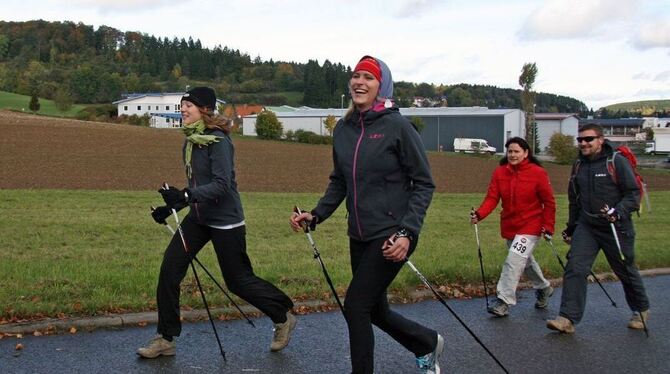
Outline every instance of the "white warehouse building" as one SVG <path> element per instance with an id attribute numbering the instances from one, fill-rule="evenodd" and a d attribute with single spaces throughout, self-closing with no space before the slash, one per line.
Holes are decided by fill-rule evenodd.
<path id="1" fill-rule="evenodd" d="M 552 135 L 557 132 L 565 135 L 569 135 L 575 138 L 574 142 L 576 145 L 576 140 L 579 124 L 579 118 L 576 114 L 564 113 L 535 113 L 535 121 L 537 124 L 539 147 L 545 153 L 548 146 Z"/>
<path id="2" fill-rule="evenodd" d="M 117 112 L 119 116 L 124 115 L 130 116 L 135 115 L 139 116 L 150 115 L 150 127 L 163 128 L 168 128 L 181 127 L 181 118 L 180 107 L 181 99 L 184 93 L 139 93 L 137 94 L 129 94 L 124 99 L 113 102 L 117 107 Z M 217 99 L 217 104 L 225 104 L 225 101 Z"/>
<path id="3" fill-rule="evenodd" d="M 490 109 L 482 107 L 438 107 L 434 108 L 400 108 L 400 113 L 409 119 L 420 118 L 424 125 L 420 135 L 427 150 L 453 151 L 453 140 L 457 137 L 486 139 L 489 144 L 502 151 L 506 140 L 515 136 L 523 136 L 525 116 L 521 110 L 515 109 Z M 328 135 L 324 122 L 327 116 L 331 115 L 338 119 L 346 113 L 346 109 L 298 109 L 290 112 L 275 112 L 276 116 L 282 124 L 284 131 L 294 131 L 300 129 L 313 132 L 320 135 Z M 255 136 L 256 115 L 244 116 L 243 135 Z"/>

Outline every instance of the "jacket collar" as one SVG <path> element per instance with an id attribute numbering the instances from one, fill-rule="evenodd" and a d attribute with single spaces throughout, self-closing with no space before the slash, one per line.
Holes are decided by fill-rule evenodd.
<path id="1" fill-rule="evenodd" d="M 530 162 L 528 158 L 525 158 L 520 164 L 516 165 L 512 165 L 508 162 L 506 165 L 506 167 L 510 170 L 514 172 L 526 169 L 526 168 L 530 167 Z"/>
<path id="2" fill-rule="evenodd" d="M 359 125 L 361 116 L 363 116 L 363 122 L 365 126 L 369 125 L 373 123 L 378 119 L 384 116 L 393 112 L 399 112 L 398 106 L 394 106 L 390 108 L 384 108 L 380 110 L 376 111 L 371 109 L 361 112 L 357 109 L 354 110 L 350 118 L 350 122 L 355 125 Z"/>

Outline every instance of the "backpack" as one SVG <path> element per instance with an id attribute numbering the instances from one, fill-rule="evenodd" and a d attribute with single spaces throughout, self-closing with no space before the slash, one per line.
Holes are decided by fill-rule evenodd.
<path id="1" fill-rule="evenodd" d="M 631 166 L 638 186 L 640 191 L 640 199 L 645 198 L 645 202 L 650 213 L 651 213 L 651 207 L 646 187 L 646 184 L 644 180 L 637 170 L 637 159 L 635 155 L 629 147 L 624 145 L 621 145 L 616 148 L 614 153 L 606 159 L 607 170 L 614 183 L 618 184 L 616 168 L 614 160 L 617 155 L 620 155 L 626 158 Z M 579 169 L 581 162 L 578 158 L 573 166 L 569 184 L 571 184 L 576 194 L 577 192 L 576 187 L 574 183 L 574 179 Z M 639 200 L 638 205 L 642 207 Z"/>

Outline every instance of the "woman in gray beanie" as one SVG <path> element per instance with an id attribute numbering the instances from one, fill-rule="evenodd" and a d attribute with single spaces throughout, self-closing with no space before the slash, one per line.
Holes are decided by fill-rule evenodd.
<path id="1" fill-rule="evenodd" d="M 409 121 L 402 116 L 392 100 L 393 82 L 390 70 L 381 60 L 366 55 L 358 63 L 349 82 L 349 88 L 353 103 L 344 117 L 338 121 L 333 134 L 333 150 L 334 166 L 326 192 L 312 211 L 292 215 L 289 222 L 295 231 L 299 231 L 301 222 L 306 221 L 313 227 L 324 222 L 345 198 L 348 214 L 348 233 L 353 276 L 346 294 L 344 312 L 349 331 L 351 358 L 353 373 L 372 373 L 374 369 L 374 341 L 373 324 L 383 330 L 415 355 L 420 373 L 440 373 L 438 359 L 444 348 L 443 338 L 435 331 L 405 318 L 389 308 L 386 290 L 417 246 L 420 230 L 435 187 L 431 175 L 423 144 L 417 131 Z"/>

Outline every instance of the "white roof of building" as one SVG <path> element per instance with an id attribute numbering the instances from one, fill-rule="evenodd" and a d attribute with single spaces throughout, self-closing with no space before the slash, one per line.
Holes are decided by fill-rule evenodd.
<path id="1" fill-rule="evenodd" d="M 457 116 L 464 115 L 497 116 L 504 115 L 520 110 L 518 109 L 489 109 L 485 107 L 446 107 L 416 108 L 413 107 L 409 108 L 400 108 L 400 113 L 405 116 Z M 330 115 L 341 117 L 346 113 L 347 109 L 312 109 L 314 108 L 304 109 L 300 108 L 293 111 L 285 112 L 274 112 L 278 118 L 307 117 L 324 117 Z M 255 114 L 244 117 L 247 118 L 253 118 L 258 115 Z"/>
<path id="2" fill-rule="evenodd" d="M 571 117 L 580 118 L 574 113 L 535 113 L 535 116 L 534 114 L 536 120 L 563 120 Z"/>
<path id="3" fill-rule="evenodd" d="M 408 108 L 400 108 L 401 114 L 405 116 L 419 115 L 424 116 L 452 116 L 467 115 L 496 116 L 509 114 L 520 110 L 518 109 L 489 109 L 485 107 L 437 107 L 421 108 L 412 107 Z"/>
<path id="4" fill-rule="evenodd" d="M 184 95 L 183 91 L 182 93 L 139 93 L 127 94 L 126 98 L 114 102 L 111 104 L 118 104 L 126 102 L 131 102 L 135 100 L 147 97 L 158 97 L 162 98 L 171 96 L 180 98 Z M 217 99 L 217 103 L 222 104 L 226 104 L 226 101 L 221 99 Z"/>
<path id="5" fill-rule="evenodd" d="M 158 97 L 175 96 L 179 96 L 179 97 L 183 96 L 183 93 L 134 93 L 132 94 L 128 94 L 126 98 L 116 101 L 115 101 L 111 104 L 117 104 L 125 102 L 130 102 L 141 98 L 148 97 Z"/>

